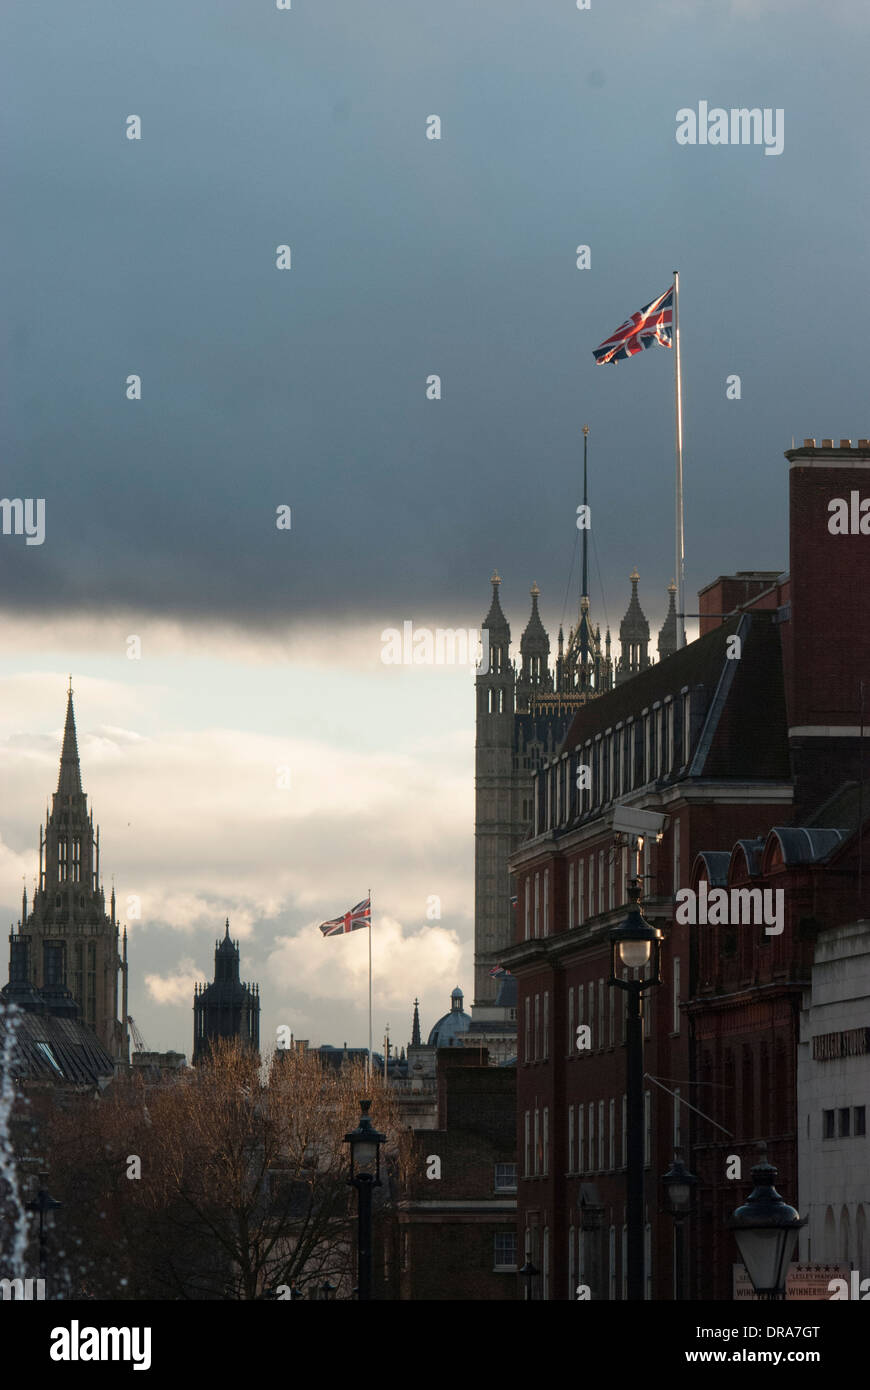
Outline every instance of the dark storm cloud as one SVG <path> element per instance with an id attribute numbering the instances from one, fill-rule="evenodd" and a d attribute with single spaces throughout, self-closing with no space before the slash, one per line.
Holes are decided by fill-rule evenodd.
<path id="1" fill-rule="evenodd" d="M 560 616 L 574 541 L 582 423 L 591 424 L 593 522 L 612 624 L 622 613 L 634 564 L 654 618 L 673 570 L 673 358 L 659 349 L 614 368 L 595 368 L 590 350 L 682 269 L 686 410 L 687 592 L 725 569 L 785 565 L 785 465 L 780 455 L 794 434 L 868 434 L 862 367 L 842 348 L 866 282 L 867 168 L 862 138 L 863 52 L 848 40 L 852 10 L 839 7 L 840 29 L 817 7 L 705 6 L 703 20 L 679 4 L 594 5 L 587 13 L 547 4 L 335 0 L 277 12 L 264 2 L 131 6 L 100 0 L 82 7 L 17 5 L 5 21 L 6 193 L 3 495 L 46 498 L 46 544 L 0 536 L 3 602 L 16 609 L 127 607 L 246 622 L 366 616 L 390 622 L 425 610 L 480 620 L 494 564 L 510 582 L 512 617 L 537 579 L 549 624 Z M 785 152 L 769 159 L 758 149 L 678 148 L 674 113 L 697 100 L 785 109 Z M 143 401 L 124 400 L 127 374 L 142 375 Z M 742 375 L 742 401 L 725 401 L 725 376 Z M 292 245 L 293 270 L 275 270 L 275 246 Z M 129 113 L 143 118 L 142 142 L 123 138 Z M 592 246 L 592 270 L 574 269 L 576 244 Z M 442 375 L 443 400 L 424 399 L 428 374 Z M 292 506 L 292 531 L 275 529 L 277 505 Z M 425 140 L 425 118 L 442 117 L 442 141 Z"/>

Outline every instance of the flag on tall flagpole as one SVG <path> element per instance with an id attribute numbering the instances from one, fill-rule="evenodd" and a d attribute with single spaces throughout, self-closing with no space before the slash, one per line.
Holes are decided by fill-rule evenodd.
<path id="1" fill-rule="evenodd" d="M 674 270 L 674 283 L 667 291 L 632 315 L 593 352 L 597 365 L 605 365 L 627 359 L 656 344 L 675 350 L 675 441 L 676 463 L 675 515 L 675 579 L 677 587 L 677 647 L 682 647 L 685 643 L 683 480 L 682 475 L 682 392 L 679 323 L 679 274 Z"/>
<path id="2" fill-rule="evenodd" d="M 636 354 L 656 344 L 669 348 L 673 347 L 674 286 L 632 315 L 592 353 L 598 365 L 618 362 Z"/>
<path id="3" fill-rule="evenodd" d="M 324 937 L 342 935 L 360 929 L 368 928 L 369 997 L 368 1001 L 369 1017 L 368 1078 L 372 1077 L 372 954 L 371 931 L 372 926 L 371 907 L 371 889 L 367 897 L 341 916 L 322 923 L 319 928 Z"/>
<path id="4" fill-rule="evenodd" d="M 371 903 L 370 896 L 341 916 L 321 924 L 319 928 L 324 936 L 330 936 L 339 935 L 370 926 L 371 920 Z"/>

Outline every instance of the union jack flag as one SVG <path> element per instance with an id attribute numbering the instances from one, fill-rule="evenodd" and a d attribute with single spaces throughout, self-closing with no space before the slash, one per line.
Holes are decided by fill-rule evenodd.
<path id="1" fill-rule="evenodd" d="M 500 978 L 511 974 L 512 973 L 499 964 L 490 970 L 490 976 L 494 978 Z"/>
<path id="2" fill-rule="evenodd" d="M 674 290 L 672 286 L 669 290 L 634 314 L 597 348 L 592 351 L 598 365 L 602 365 L 623 360 L 657 343 L 668 348 L 673 348 L 673 312 Z"/>
<path id="3" fill-rule="evenodd" d="M 335 919 L 322 923 L 319 928 L 324 936 L 338 935 L 371 926 L 371 908 L 370 897 L 367 897 L 343 915 Z"/>

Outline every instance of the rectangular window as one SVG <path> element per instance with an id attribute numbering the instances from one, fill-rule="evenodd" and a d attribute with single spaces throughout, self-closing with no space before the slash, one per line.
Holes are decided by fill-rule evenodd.
<path id="1" fill-rule="evenodd" d="M 624 846 L 621 853 L 621 879 L 619 885 L 619 904 L 624 904 L 628 901 L 627 892 L 627 887 L 629 876 L 629 851 L 627 846 Z"/>
<path id="2" fill-rule="evenodd" d="M 603 1171 L 605 1167 L 605 1109 L 604 1100 L 598 1102 L 598 1170 Z"/>
<path id="3" fill-rule="evenodd" d="M 668 706 L 668 723 L 667 746 L 668 769 L 677 765 L 675 735 L 676 723 L 676 704 L 672 699 Z"/>
<path id="4" fill-rule="evenodd" d="M 866 1106 L 854 1107 L 853 1118 L 854 1122 L 853 1127 L 853 1134 L 857 1137 L 866 1135 Z"/>
<path id="5" fill-rule="evenodd" d="M 834 1110 L 823 1110 L 823 1139 L 831 1139 L 835 1137 L 835 1114 Z"/>
<path id="6" fill-rule="evenodd" d="M 673 987 L 673 1010 L 672 1031 L 677 1035 L 680 1031 L 680 958 L 676 957 L 673 961 L 672 969 Z"/>
<path id="7" fill-rule="evenodd" d="M 534 1000 L 534 1032 L 533 1055 L 533 1060 L 537 1061 L 541 1054 L 540 1049 L 540 995 L 536 994 Z"/>
<path id="8" fill-rule="evenodd" d="M 588 987 L 588 1017 L 586 1021 L 590 1029 L 590 1047 L 595 1048 L 595 985 L 594 981 L 590 981 Z"/>
<path id="9" fill-rule="evenodd" d="M 503 1271 L 514 1272 L 517 1267 L 517 1236 L 515 1231 L 505 1230 L 496 1233 L 494 1237 L 494 1271 Z"/>
<path id="10" fill-rule="evenodd" d="M 494 1187 L 496 1192 L 515 1192 L 517 1188 L 517 1163 L 495 1163 L 495 1173 Z"/>
<path id="11" fill-rule="evenodd" d="M 72 878 L 74 882 L 81 882 L 81 840 L 77 836 L 72 843 Z"/>
<path id="12" fill-rule="evenodd" d="M 626 1169 L 627 1163 L 627 1095 L 623 1094 L 622 1098 L 621 1119 L 621 1167 Z"/>
<path id="13" fill-rule="evenodd" d="M 582 858 L 578 858 L 577 865 L 577 898 L 576 925 L 581 925 L 585 919 L 584 880 L 584 862 Z"/>
<path id="14" fill-rule="evenodd" d="M 851 1113 L 849 1107 L 839 1109 L 839 1137 L 850 1137 L 850 1127 Z"/>
<path id="15" fill-rule="evenodd" d="M 568 988 L 567 999 L 568 1029 L 567 1027 L 567 1052 L 568 1056 L 573 1056 L 575 1041 L 574 1014 L 574 986 Z"/>
<path id="16" fill-rule="evenodd" d="M 530 937 L 530 920 L 531 898 L 531 876 L 527 875 L 525 879 L 525 938 L 527 941 Z"/>
<path id="17" fill-rule="evenodd" d="M 664 771 L 663 762 L 662 730 L 663 722 L 663 712 L 660 706 L 655 712 L 655 746 L 654 755 L 655 759 L 654 768 L 654 777 L 661 777 Z"/>
<path id="18" fill-rule="evenodd" d="M 58 875 L 59 881 L 63 882 L 68 879 L 68 842 L 62 839 L 58 844 Z"/>
<path id="19" fill-rule="evenodd" d="M 599 1047 L 604 1048 L 606 1039 L 605 1028 L 605 982 L 603 978 L 600 978 L 598 984 L 599 1046 Z"/>
<path id="20" fill-rule="evenodd" d="M 524 1176 L 528 1177 L 530 1174 L 530 1112 L 527 1110 L 524 1115 Z"/>
<path id="21" fill-rule="evenodd" d="M 568 882 L 568 909 L 566 926 L 569 931 L 574 925 L 573 919 L 574 909 L 574 881 L 575 873 L 574 862 L 569 863 Z"/>
<path id="22" fill-rule="evenodd" d="M 622 993 L 615 988 L 608 987 L 608 1046 L 614 1047 L 615 1029 L 615 1023 L 616 1011 L 618 1007 L 618 994 Z"/>
<path id="23" fill-rule="evenodd" d="M 534 1131 L 533 1135 L 534 1149 L 534 1174 L 538 1175 L 540 1172 L 541 1151 L 540 1146 L 541 1139 L 540 1132 L 540 1111 L 536 1108 L 534 1112 Z"/>
<path id="24" fill-rule="evenodd" d="M 643 779 L 645 784 L 650 781 L 650 718 L 649 713 L 645 713 L 642 720 L 643 738 L 644 774 Z"/>
<path id="25" fill-rule="evenodd" d="M 543 1113 L 543 1159 L 542 1170 L 545 1175 L 549 1173 L 549 1107 L 545 1107 Z"/>
<path id="26" fill-rule="evenodd" d="M 549 1059 L 549 991 L 545 991 L 543 998 L 543 1050 L 542 1055 L 544 1060 Z"/>
<path id="27" fill-rule="evenodd" d="M 544 872 L 543 894 L 542 935 L 546 936 L 549 935 L 549 880 L 550 876 L 549 869 Z"/>
<path id="28" fill-rule="evenodd" d="M 64 948 L 62 944 L 46 942 L 43 946 L 43 960 L 44 982 L 45 987 L 58 987 L 64 984 L 63 958 Z"/>
<path id="29" fill-rule="evenodd" d="M 574 1105 L 568 1106 L 568 1173 L 574 1172 L 575 1143 L 574 1122 Z"/>
<path id="30" fill-rule="evenodd" d="M 608 1168 L 612 1171 L 615 1167 L 615 1100 L 611 1097 L 608 1108 L 609 1112 L 608 1145 Z"/>
<path id="31" fill-rule="evenodd" d="M 604 852 L 599 850 L 598 859 L 598 878 L 599 896 L 598 913 L 603 914 L 605 910 L 605 887 Z"/>
<path id="32" fill-rule="evenodd" d="M 588 863 L 588 910 L 587 917 L 591 918 L 595 915 L 594 898 L 594 855 L 590 855 Z"/>
<path id="33" fill-rule="evenodd" d="M 524 1003 L 524 1058 L 525 1062 L 529 1062 L 530 1058 L 531 1038 L 530 1015 L 530 996 L 526 996 Z"/>
<path id="34" fill-rule="evenodd" d="M 584 1104 L 579 1104 L 577 1108 L 578 1130 L 578 1145 L 577 1152 L 578 1170 L 581 1174 L 586 1172 L 585 1136 L 584 1131 L 585 1109 Z"/>
<path id="35" fill-rule="evenodd" d="M 616 905 L 616 855 L 612 850 L 609 856 L 608 910 L 612 911 Z"/>
<path id="36" fill-rule="evenodd" d="M 540 899 L 539 884 L 540 875 L 536 872 L 535 877 L 534 908 L 534 937 L 538 939 L 539 933 L 539 903 Z"/>
<path id="37" fill-rule="evenodd" d="M 596 1160 L 595 1145 L 595 1105 L 591 1101 L 588 1106 L 588 1170 L 594 1173 Z"/>

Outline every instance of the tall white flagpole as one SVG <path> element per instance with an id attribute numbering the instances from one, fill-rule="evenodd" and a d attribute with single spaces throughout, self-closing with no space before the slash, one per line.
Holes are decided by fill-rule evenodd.
<path id="1" fill-rule="evenodd" d="M 374 1072 L 371 1059 L 371 887 L 368 891 L 368 1083 L 371 1083 Z"/>
<path id="2" fill-rule="evenodd" d="M 677 588 L 677 649 L 681 648 L 685 643 L 684 548 L 682 436 L 682 392 L 679 323 L 679 272 L 674 270 L 674 333 L 675 379 L 676 444 L 675 540 L 675 580 Z"/>

